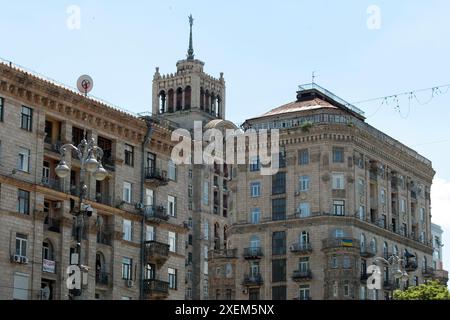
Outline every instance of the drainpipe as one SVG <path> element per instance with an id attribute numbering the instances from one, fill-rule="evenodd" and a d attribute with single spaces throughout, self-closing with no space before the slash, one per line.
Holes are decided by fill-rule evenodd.
<path id="1" fill-rule="evenodd" d="M 140 201 L 143 205 L 144 201 L 144 192 L 145 170 L 145 148 L 146 144 L 150 142 L 152 133 L 153 133 L 152 124 L 149 118 L 145 118 L 146 123 L 147 127 L 147 131 L 141 146 L 141 172 Z M 144 272 L 145 264 L 144 266 L 145 246 L 145 215 L 143 210 L 142 214 L 141 227 L 141 241 L 140 264 L 140 300 L 144 300 Z"/>

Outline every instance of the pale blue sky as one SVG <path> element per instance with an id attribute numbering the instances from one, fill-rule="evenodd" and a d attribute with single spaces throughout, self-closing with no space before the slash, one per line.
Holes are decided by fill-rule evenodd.
<path id="1" fill-rule="evenodd" d="M 438 1 L 378 1 L 374 0 L 330 1 L 151 1 L 13 1 L 1 0 L 0 9 L 1 16 L 0 23 L 1 36 L 0 57 L 27 67 L 73 87 L 78 76 L 87 72 L 94 78 L 95 86 L 92 94 L 134 112 L 150 111 L 152 76 L 157 65 L 163 74 L 174 72 L 176 61 L 185 57 L 188 43 L 188 28 L 187 17 L 191 12 L 194 17 L 194 46 L 196 57 L 206 62 L 205 71 L 215 76 L 223 71 L 227 85 L 227 118 L 239 123 L 248 118 L 295 99 L 297 85 L 311 81 L 311 72 L 316 69 L 318 83 L 350 102 L 444 84 L 450 84 L 450 2 L 446 0 Z M 418 151 L 432 161 L 438 177 L 443 179 L 439 185 L 440 197 L 433 202 L 435 220 L 446 225 L 446 261 L 450 264 L 450 222 L 448 215 L 450 203 L 450 168 L 448 164 L 450 141 L 450 91 L 423 107 L 413 103 L 408 114 L 408 97 L 400 99 L 400 114 L 392 102 L 366 121 Z M 65 24 L 68 17 L 66 10 L 71 4 L 81 7 L 81 30 L 69 30 Z M 366 11 L 370 5 L 377 5 L 381 10 L 381 29 L 369 30 L 366 23 L 369 16 Z M 379 102 L 357 105 L 371 116 L 380 104 Z M 429 100 L 430 91 L 417 96 L 422 100 Z"/>

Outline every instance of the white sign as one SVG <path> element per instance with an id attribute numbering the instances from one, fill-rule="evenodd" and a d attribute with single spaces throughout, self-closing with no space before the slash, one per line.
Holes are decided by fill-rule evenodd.
<path id="1" fill-rule="evenodd" d="M 55 273 L 55 261 L 47 260 L 48 259 L 43 259 L 43 272 L 54 273 Z"/>
<path id="2" fill-rule="evenodd" d="M 77 81 L 77 87 L 80 92 L 84 94 L 90 93 L 89 92 L 92 90 L 93 86 L 93 79 L 88 75 L 83 75 L 79 77 Z"/>

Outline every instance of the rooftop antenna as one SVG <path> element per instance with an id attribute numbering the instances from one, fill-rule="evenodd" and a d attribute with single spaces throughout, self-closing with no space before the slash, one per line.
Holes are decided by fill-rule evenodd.
<path id="1" fill-rule="evenodd" d="M 315 84 L 315 80 L 317 76 L 316 75 L 316 71 L 312 71 L 312 84 Z"/>

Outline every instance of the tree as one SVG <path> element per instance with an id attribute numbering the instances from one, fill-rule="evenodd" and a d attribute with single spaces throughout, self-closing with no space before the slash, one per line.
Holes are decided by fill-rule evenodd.
<path id="1" fill-rule="evenodd" d="M 443 285 L 438 281 L 430 281 L 425 283 L 418 286 L 412 286 L 407 289 L 403 291 L 399 290 L 394 290 L 394 299 L 397 300 L 450 300 L 450 294 L 448 290 L 447 286 Z"/>

